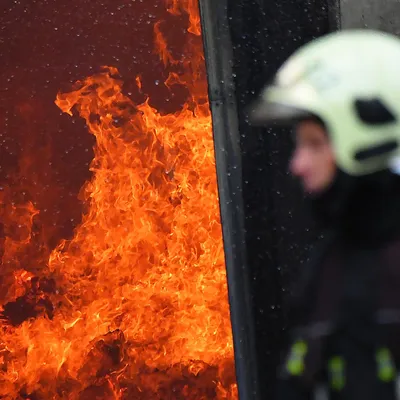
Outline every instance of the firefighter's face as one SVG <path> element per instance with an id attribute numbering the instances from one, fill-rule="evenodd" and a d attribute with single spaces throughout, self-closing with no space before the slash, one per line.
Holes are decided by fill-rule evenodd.
<path id="1" fill-rule="evenodd" d="M 295 128 L 295 149 L 291 160 L 290 167 L 291 173 L 300 179 L 304 190 L 309 193 L 320 193 L 325 189 L 333 182 L 336 172 L 336 165 L 333 150 L 326 132 L 323 126 L 318 123 L 311 120 L 306 120 L 297 124 Z"/>

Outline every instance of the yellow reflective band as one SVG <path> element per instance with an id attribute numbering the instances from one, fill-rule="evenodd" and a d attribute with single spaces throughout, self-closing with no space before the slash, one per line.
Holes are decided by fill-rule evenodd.
<path id="1" fill-rule="evenodd" d="M 330 381 L 332 389 L 337 390 L 335 391 L 340 391 L 344 388 L 346 380 L 345 377 L 345 363 L 343 358 L 339 356 L 335 356 L 330 359 L 329 363 Z"/>
<path id="2" fill-rule="evenodd" d="M 304 363 L 304 359 L 307 352 L 308 347 L 306 341 L 298 341 L 293 344 L 286 366 L 287 370 L 290 374 L 294 376 L 298 376 L 302 374 L 305 368 Z"/>
<path id="3" fill-rule="evenodd" d="M 378 371 L 378 378 L 382 381 L 387 382 L 394 381 L 396 373 L 394 363 L 389 349 L 385 348 L 379 348 L 376 353 L 376 359 Z"/>

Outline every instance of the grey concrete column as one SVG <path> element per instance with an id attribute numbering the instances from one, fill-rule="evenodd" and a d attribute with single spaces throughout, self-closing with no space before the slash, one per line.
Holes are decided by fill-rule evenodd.
<path id="1" fill-rule="evenodd" d="M 400 35 L 400 0 L 340 0 L 340 25 L 342 29 L 357 28 L 363 28 L 378 29 Z"/>

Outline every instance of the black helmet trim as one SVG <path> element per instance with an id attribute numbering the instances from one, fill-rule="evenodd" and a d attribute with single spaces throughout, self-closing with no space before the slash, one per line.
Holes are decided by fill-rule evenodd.
<path id="1" fill-rule="evenodd" d="M 396 118 L 393 114 L 380 98 L 374 98 L 372 99 L 359 99 L 355 100 L 354 105 L 358 116 L 363 123 L 370 125 L 382 125 L 391 123 L 396 122 Z"/>
<path id="2" fill-rule="evenodd" d="M 368 159 L 371 158 L 379 156 L 392 152 L 398 148 L 399 147 L 398 142 L 394 140 L 390 140 L 390 141 L 385 142 L 382 144 L 375 146 L 356 152 L 354 156 L 357 161 L 363 161 Z"/>

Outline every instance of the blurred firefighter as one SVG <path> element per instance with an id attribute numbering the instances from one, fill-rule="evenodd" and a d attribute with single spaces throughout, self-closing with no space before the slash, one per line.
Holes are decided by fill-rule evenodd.
<path id="1" fill-rule="evenodd" d="M 292 55 L 279 70 L 273 82 L 265 88 L 260 98 L 252 107 L 252 122 L 259 125 L 288 124 L 294 128 L 295 147 L 289 170 L 301 181 L 318 222 L 326 229 L 327 235 L 308 267 L 302 273 L 298 289 L 292 297 L 291 320 L 293 327 L 289 333 L 288 343 L 279 371 L 277 394 L 279 400 L 314 399 L 316 387 L 322 384 L 326 388 L 330 399 L 363 400 L 396 399 L 397 366 L 400 360 L 400 96 L 400 40 L 395 36 L 371 30 L 350 30 L 332 33 L 308 43 Z"/>

